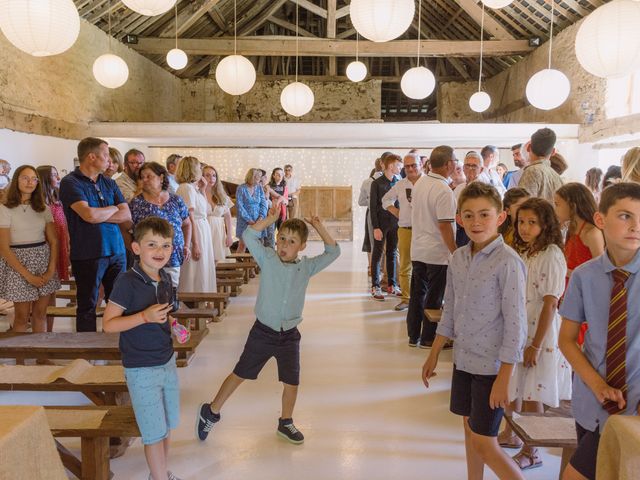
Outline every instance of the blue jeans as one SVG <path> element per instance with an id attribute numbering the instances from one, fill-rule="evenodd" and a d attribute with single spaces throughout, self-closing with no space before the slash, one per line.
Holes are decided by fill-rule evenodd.
<path id="1" fill-rule="evenodd" d="M 86 260 L 72 260 L 71 264 L 77 287 L 77 299 L 76 332 L 96 332 L 96 310 L 100 284 L 104 286 L 105 299 L 108 300 L 117 276 L 126 269 L 126 255 L 122 254 Z"/>

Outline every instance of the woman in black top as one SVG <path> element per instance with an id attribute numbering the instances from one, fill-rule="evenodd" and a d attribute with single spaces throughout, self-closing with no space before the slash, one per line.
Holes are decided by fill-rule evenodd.
<path id="1" fill-rule="evenodd" d="M 281 210 L 281 214 L 276 223 L 276 228 L 279 229 L 282 223 L 286 220 L 288 199 L 288 189 L 285 182 L 283 168 L 275 167 L 272 172 L 269 186 L 271 190 L 271 199 L 274 203 L 277 199 L 282 198 Z"/>

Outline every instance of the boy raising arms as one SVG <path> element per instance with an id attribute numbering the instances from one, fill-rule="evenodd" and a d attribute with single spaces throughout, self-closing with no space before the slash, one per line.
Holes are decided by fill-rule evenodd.
<path id="1" fill-rule="evenodd" d="M 175 299 L 170 276 L 162 269 L 169 260 L 173 247 L 173 229 L 166 220 L 156 217 L 148 217 L 136 225 L 131 250 L 141 258 L 132 268 L 118 276 L 103 316 L 103 331 L 108 332 L 120 332 L 119 344 L 128 388 L 137 423 L 141 432 L 145 455 L 150 471 L 149 480 L 178 480 L 167 468 L 170 430 L 175 429 L 179 422 L 179 390 L 169 317 Z"/>
<path id="2" fill-rule="evenodd" d="M 607 188 L 603 191 L 598 210 L 594 217 L 596 226 L 602 230 L 606 241 L 605 253 L 578 267 L 572 274 L 560 311 L 563 318 L 559 338 L 560 349 L 574 370 L 572 405 L 578 436 L 578 446 L 563 474 L 563 480 L 595 479 L 597 453 L 600 435 L 610 415 L 638 415 L 640 398 L 640 284 L 638 277 L 640 266 L 640 184 L 620 183 Z M 582 351 L 576 344 L 581 324 L 587 322 L 588 327 Z"/>
<path id="3" fill-rule="evenodd" d="M 449 265 L 442 318 L 437 328 L 437 334 L 430 354 L 423 366 L 422 379 L 427 387 L 435 372 L 440 352 L 448 340 L 454 340 L 454 368 L 452 382 L 450 408 L 452 413 L 463 416 L 468 480 L 482 480 L 485 464 L 502 480 L 524 479 L 517 465 L 498 445 L 497 436 L 504 409 L 509 404 L 508 387 L 514 364 L 522 360 L 523 350 L 527 334 L 525 299 L 526 272 L 524 264 L 516 252 L 506 245 L 497 230 L 506 217 L 499 194 L 494 187 L 480 182 L 473 182 L 464 189 L 459 198 L 457 220 L 463 226 L 471 241 L 454 252 Z"/>
<path id="4" fill-rule="evenodd" d="M 204 442 L 215 423 L 219 421 L 222 406 L 244 380 L 256 378 L 270 357 L 276 357 L 279 379 L 283 384 L 282 411 L 277 430 L 278 435 L 294 444 L 303 444 L 304 436 L 295 426 L 292 419 L 299 383 L 300 364 L 299 347 L 301 336 L 297 327 L 302 320 L 305 295 L 310 277 L 318 273 L 338 258 L 340 249 L 317 216 L 305 220 L 315 228 L 325 244 L 325 252 L 315 257 L 303 257 L 298 260 L 298 253 L 306 247 L 308 228 L 303 220 L 291 219 L 284 222 L 279 230 L 275 249 L 263 246 L 260 240 L 261 232 L 278 220 L 280 209 L 280 202 L 275 202 L 267 216 L 245 230 L 243 240 L 261 269 L 260 284 L 255 310 L 257 318 L 249 334 L 242 354 L 234 370 L 224 381 L 212 402 L 200 404 L 196 421 L 196 432 L 199 439 Z"/>

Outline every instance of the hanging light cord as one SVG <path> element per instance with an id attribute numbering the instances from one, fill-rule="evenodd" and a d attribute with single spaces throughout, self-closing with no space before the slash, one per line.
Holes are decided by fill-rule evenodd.
<path id="1" fill-rule="evenodd" d="M 419 68 L 420 64 L 420 58 L 421 36 L 421 0 L 419 0 L 418 17 L 418 35 L 417 56 L 417 65 Z"/>
<path id="2" fill-rule="evenodd" d="M 177 50 L 178 46 L 178 16 L 177 3 L 176 1 L 175 8 L 175 47 Z"/>
<path id="3" fill-rule="evenodd" d="M 356 63 L 358 60 L 358 42 L 359 36 L 358 32 L 356 32 Z"/>
<path id="4" fill-rule="evenodd" d="M 553 36 L 554 14 L 554 9 L 555 1 L 551 0 L 551 4 L 550 25 L 550 37 L 549 42 L 548 63 L 548 68 L 551 69 L 551 62 L 552 46 Z"/>
<path id="5" fill-rule="evenodd" d="M 484 35 L 483 33 L 484 29 L 485 7 L 484 1 L 482 4 L 481 24 L 480 47 L 480 64 L 479 73 L 478 88 L 478 92 L 482 91 L 481 90 L 482 71 L 483 63 L 483 51 Z"/>
<path id="6" fill-rule="evenodd" d="M 295 73 L 295 80 L 297 83 L 298 79 L 298 61 L 299 49 L 299 45 L 298 38 L 299 40 L 298 31 L 298 21 L 299 23 L 298 14 L 298 4 L 296 1 L 296 52 Z"/>
<path id="7" fill-rule="evenodd" d="M 234 0 L 234 55 L 237 55 L 237 2 L 238 1 Z"/>
<path id="8" fill-rule="evenodd" d="M 109 51 L 111 52 L 111 6 L 111 0 L 109 0 L 108 9 L 108 26 L 109 46 Z"/>

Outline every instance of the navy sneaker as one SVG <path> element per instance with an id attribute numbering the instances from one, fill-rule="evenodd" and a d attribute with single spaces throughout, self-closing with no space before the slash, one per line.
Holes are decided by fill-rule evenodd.
<path id="1" fill-rule="evenodd" d="M 215 423 L 220 422 L 221 414 L 215 414 L 211 411 L 209 403 L 202 403 L 198 409 L 198 413 L 196 421 L 196 434 L 200 441 L 205 441 L 209 433 L 212 429 Z"/>
<path id="2" fill-rule="evenodd" d="M 291 418 L 285 419 L 280 418 L 277 433 L 279 436 L 294 444 L 302 444 L 304 441 L 304 437 L 302 433 L 295 427 Z"/>

